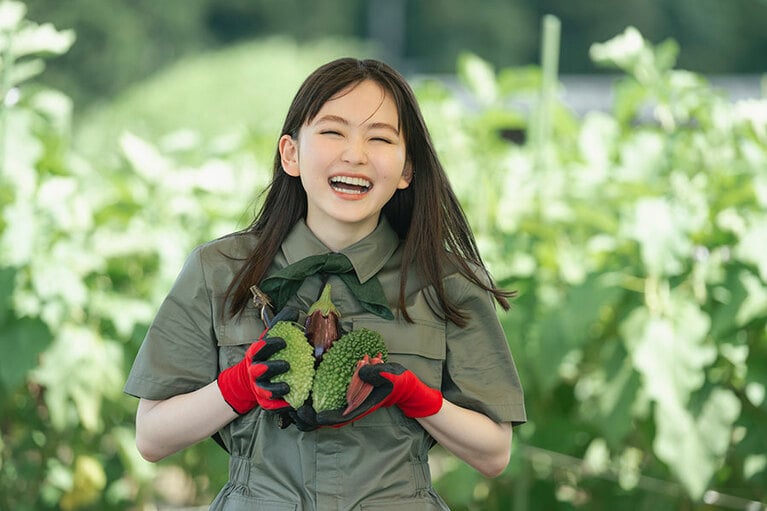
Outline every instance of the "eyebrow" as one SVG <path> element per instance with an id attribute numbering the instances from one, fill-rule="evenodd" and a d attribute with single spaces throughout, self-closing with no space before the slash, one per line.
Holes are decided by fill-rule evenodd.
<path id="1" fill-rule="evenodd" d="M 340 116 L 329 114 L 323 116 L 315 121 L 315 124 L 319 124 L 323 122 L 336 122 L 346 126 L 350 124 L 348 120 Z M 376 122 L 368 125 L 367 126 L 368 129 L 385 129 L 391 131 L 399 136 L 399 129 L 391 124 L 383 122 Z"/>

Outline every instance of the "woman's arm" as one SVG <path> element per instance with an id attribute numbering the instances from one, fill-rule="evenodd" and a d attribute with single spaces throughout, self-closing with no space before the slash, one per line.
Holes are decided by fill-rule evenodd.
<path id="1" fill-rule="evenodd" d="M 140 399 L 136 416 L 136 441 L 137 449 L 144 459 L 153 462 L 158 461 L 212 435 L 238 416 L 223 398 L 216 381 L 209 384 L 195 391 L 158 401 L 145 399 Z"/>
<path id="2" fill-rule="evenodd" d="M 487 477 L 495 477 L 501 474 L 509 463 L 511 448 L 512 428 L 510 423 L 497 423 L 483 414 L 460 407 L 444 399 L 440 412 L 430 416 L 416 419 L 431 435 L 438 443 Z"/>

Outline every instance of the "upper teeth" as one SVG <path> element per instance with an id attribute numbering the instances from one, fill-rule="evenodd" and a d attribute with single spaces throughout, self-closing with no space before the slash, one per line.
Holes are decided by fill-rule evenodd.
<path id="1" fill-rule="evenodd" d="M 357 177 L 343 176 L 336 176 L 331 178 L 331 183 L 341 183 L 358 186 L 365 187 L 370 187 L 371 183 L 367 180 L 362 178 Z"/>

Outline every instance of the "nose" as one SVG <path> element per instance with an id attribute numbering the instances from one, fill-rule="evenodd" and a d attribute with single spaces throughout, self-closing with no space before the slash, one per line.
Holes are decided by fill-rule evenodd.
<path id="1" fill-rule="evenodd" d="M 355 165 L 363 164 L 367 163 L 367 153 L 364 141 L 361 137 L 350 137 L 347 141 L 342 154 L 342 158 L 344 162 Z"/>

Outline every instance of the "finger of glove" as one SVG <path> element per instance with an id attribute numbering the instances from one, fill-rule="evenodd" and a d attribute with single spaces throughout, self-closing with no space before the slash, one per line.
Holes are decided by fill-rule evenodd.
<path id="1" fill-rule="evenodd" d="M 268 380 L 256 380 L 254 391 L 258 397 L 269 399 L 280 398 L 286 395 L 290 392 L 290 386 L 285 382 L 272 382 Z"/>
<path id="2" fill-rule="evenodd" d="M 311 405 L 304 405 L 295 410 L 291 409 L 288 412 L 293 422 L 300 431 L 308 432 L 319 428 L 319 426 L 316 421 L 316 415 Z"/>
<path id="3" fill-rule="evenodd" d="M 268 380 L 277 375 L 287 372 L 290 368 L 289 362 L 282 360 L 270 360 L 261 362 L 254 363 L 248 366 L 248 373 L 250 378 L 255 381 L 263 381 Z"/>
<path id="4" fill-rule="evenodd" d="M 341 410 L 326 410 L 317 414 L 317 422 L 320 427 L 324 427 L 339 428 L 355 421 L 351 419 L 341 416 Z"/>
<path id="5" fill-rule="evenodd" d="M 381 407 L 389 404 L 387 400 L 391 394 L 393 386 L 388 380 L 386 385 L 374 387 L 370 395 L 356 408 L 346 415 L 343 414 L 345 407 L 336 409 L 323 411 L 316 414 L 316 422 L 322 426 L 339 427 L 360 419 Z"/>
<path id="6" fill-rule="evenodd" d="M 363 365 L 359 370 L 358 375 L 361 380 L 376 386 L 391 384 L 396 377 L 401 375 L 407 371 L 401 364 L 395 363 L 385 363 L 383 364 L 373 364 Z"/>
<path id="7" fill-rule="evenodd" d="M 259 397 L 257 400 L 260 407 L 271 411 L 280 412 L 288 410 L 290 406 L 287 402 L 281 399 L 273 399 L 263 398 Z"/>
<path id="8" fill-rule="evenodd" d="M 258 344 L 257 348 L 250 354 L 252 362 L 258 362 L 266 360 L 278 352 L 286 347 L 286 341 L 279 337 L 265 337 L 253 343 Z"/>

